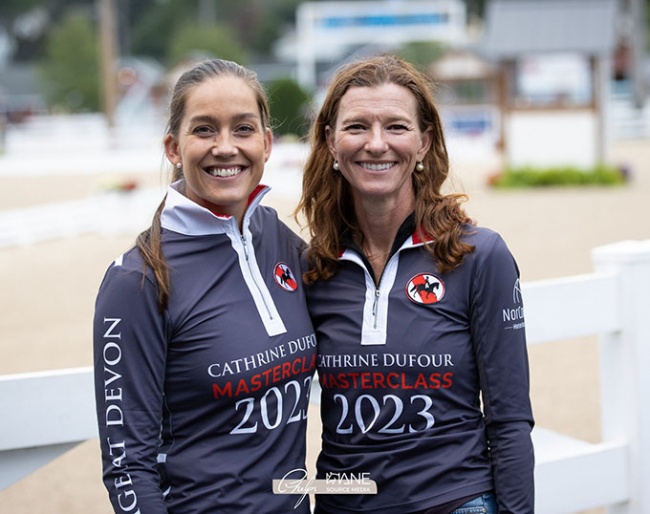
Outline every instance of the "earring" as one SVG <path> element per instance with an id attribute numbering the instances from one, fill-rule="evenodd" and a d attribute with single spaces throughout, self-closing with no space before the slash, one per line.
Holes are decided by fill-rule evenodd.
<path id="1" fill-rule="evenodd" d="M 176 168 L 180 171 L 182 169 L 182 165 L 179 161 L 176 165 Z"/>
<path id="2" fill-rule="evenodd" d="M 419 173 L 420 172 L 424 171 L 424 166 L 422 162 L 418 162 L 416 165 L 416 169 Z"/>
<path id="3" fill-rule="evenodd" d="M 332 164 L 332 168 L 336 171 L 339 171 L 339 165 L 338 161 L 334 161 L 333 166 Z"/>

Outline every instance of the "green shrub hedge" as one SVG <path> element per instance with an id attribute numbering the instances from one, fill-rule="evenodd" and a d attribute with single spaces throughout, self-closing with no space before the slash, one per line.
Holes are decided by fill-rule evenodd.
<path id="1" fill-rule="evenodd" d="M 604 186 L 619 185 L 625 183 L 627 178 L 625 171 L 616 167 L 604 165 L 599 165 L 592 169 L 583 169 L 568 166 L 564 167 L 538 168 L 529 166 L 517 168 L 507 168 L 503 173 L 490 177 L 489 184 L 494 187 L 501 188 L 543 187 L 564 186 L 576 186 L 593 185 Z"/>

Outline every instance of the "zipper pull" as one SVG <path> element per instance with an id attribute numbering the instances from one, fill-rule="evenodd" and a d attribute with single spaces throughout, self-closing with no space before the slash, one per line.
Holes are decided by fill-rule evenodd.
<path id="1" fill-rule="evenodd" d="M 241 237 L 242 242 L 244 250 L 246 260 L 248 261 L 249 259 L 249 257 L 247 245 L 247 241 L 245 235 L 242 234 Z"/>
<path id="2" fill-rule="evenodd" d="M 376 330 L 377 326 L 377 319 L 378 303 L 380 295 L 380 291 L 379 288 L 375 288 L 375 296 L 373 306 L 373 311 L 374 327 Z"/>

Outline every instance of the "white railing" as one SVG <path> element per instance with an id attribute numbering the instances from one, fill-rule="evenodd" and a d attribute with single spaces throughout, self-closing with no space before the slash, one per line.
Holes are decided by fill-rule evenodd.
<path id="1" fill-rule="evenodd" d="M 592 254 L 596 272 L 589 275 L 541 281 L 524 285 L 523 295 L 526 307 L 527 337 L 530 345 L 571 338 L 599 335 L 602 442 L 592 444 L 539 428 L 533 431 L 536 453 L 536 512 L 543 514 L 568 513 L 606 505 L 610 514 L 650 514 L 650 418 L 647 409 L 650 393 L 650 297 L 647 292 L 650 287 L 650 240 L 623 242 L 595 249 Z"/>
<path id="2" fill-rule="evenodd" d="M 595 273 L 586 275 L 523 284 L 528 341 L 530 345 L 593 335 L 599 335 L 601 368 L 600 379 L 601 388 L 602 442 L 593 444 L 538 427 L 533 430 L 536 453 L 536 513 L 541 514 L 562 514 L 607 505 L 609 514 L 650 514 L 650 408 L 650 294 L 650 240 L 623 242 L 593 250 Z M 89 368 L 0 376 L 0 410 L 4 419 L 0 425 L 0 491 L 81 442 L 96 437 L 92 372 Z"/>

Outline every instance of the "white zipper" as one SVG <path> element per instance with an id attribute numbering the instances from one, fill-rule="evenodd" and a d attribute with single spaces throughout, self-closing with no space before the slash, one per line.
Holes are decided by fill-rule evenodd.
<path id="1" fill-rule="evenodd" d="M 247 220 L 245 218 L 243 231 L 240 233 L 235 219 L 233 218 L 228 225 L 227 235 L 231 239 L 231 243 L 238 256 L 240 270 L 246 285 L 254 302 L 259 315 L 269 336 L 275 336 L 287 332 L 286 328 L 278 312 L 270 292 L 267 288 L 257 262 L 255 252 L 249 250 L 247 235 L 250 236 Z"/>
<path id="2" fill-rule="evenodd" d="M 388 306 L 388 298 L 396 277 L 399 260 L 399 250 L 388 261 L 380 278 L 379 284 L 376 285 L 360 255 L 347 249 L 341 258 L 358 264 L 364 271 L 366 291 L 363 309 L 362 331 L 360 345 L 385 345 L 387 338 Z"/>
<path id="3" fill-rule="evenodd" d="M 274 309 L 269 308 L 266 298 L 268 291 L 265 287 L 263 291 L 259 281 L 255 280 L 254 283 L 260 298 L 261 298 L 268 317 L 272 321 L 275 319 L 274 312 L 277 313 Z M 248 251 L 247 241 L 246 237 L 242 233 L 241 237 L 245 258 L 246 263 L 251 274 L 251 276 L 255 274 L 250 261 Z"/>

